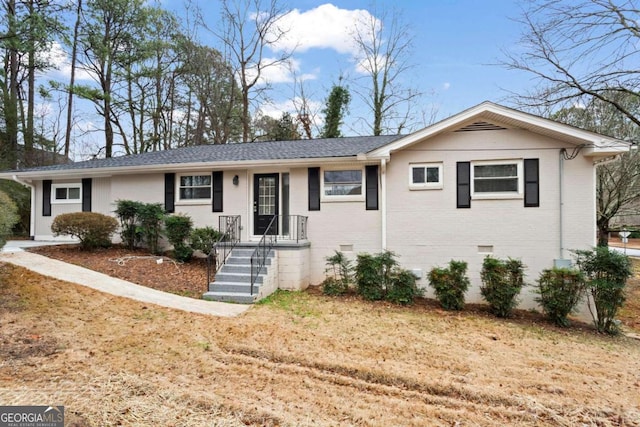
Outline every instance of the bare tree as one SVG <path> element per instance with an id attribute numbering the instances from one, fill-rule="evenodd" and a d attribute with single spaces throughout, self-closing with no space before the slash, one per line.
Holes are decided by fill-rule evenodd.
<path id="1" fill-rule="evenodd" d="M 286 64 L 292 55 L 292 50 L 281 50 L 277 49 L 279 43 L 287 33 L 287 29 L 281 27 L 282 20 L 289 12 L 280 6 L 277 0 L 221 0 L 222 30 L 213 29 L 209 27 L 204 18 L 200 19 L 202 26 L 215 35 L 223 45 L 223 52 L 233 66 L 240 84 L 242 107 L 242 142 L 248 142 L 251 136 L 250 127 L 251 123 L 250 106 L 267 86 L 260 84 L 265 69 Z M 272 58 L 267 58 L 265 48 L 280 52 Z"/>
<path id="2" fill-rule="evenodd" d="M 627 94 L 632 97 L 639 97 L 640 69 L 637 65 L 640 60 L 640 51 L 636 48 L 640 40 L 640 10 L 634 0 L 533 0 L 529 9 L 524 11 L 519 21 L 525 28 L 520 44 L 525 50 L 521 53 L 507 53 L 503 65 L 511 69 L 523 71 L 533 75 L 539 80 L 542 90 L 527 94 L 515 94 L 515 102 L 525 107 L 548 108 L 554 109 L 588 103 L 593 98 L 610 105 L 634 123 L 640 126 L 640 117 L 617 100 L 616 94 Z"/>
<path id="3" fill-rule="evenodd" d="M 390 13 L 383 9 L 377 18 L 376 8 L 362 20 L 356 24 L 353 39 L 359 52 L 356 58 L 359 68 L 365 75 L 364 84 L 352 89 L 365 103 L 372 115 L 371 120 L 365 120 L 374 136 L 384 133 L 401 133 L 405 128 L 413 126 L 412 108 L 414 100 L 421 94 L 403 79 L 414 65 L 410 63 L 413 38 L 406 24 L 402 22 L 400 14 L 396 11 Z"/>
<path id="4" fill-rule="evenodd" d="M 615 159 L 603 162 L 597 166 L 596 197 L 597 204 L 596 221 L 598 232 L 598 244 L 605 247 L 608 243 L 608 235 L 611 221 L 615 218 L 637 215 L 639 211 L 640 191 L 640 154 L 634 149 L 619 156 Z M 615 137 L 624 140 L 637 142 L 640 135 L 640 127 L 617 109 L 609 102 L 602 101 L 598 98 L 592 98 L 591 102 L 583 106 L 562 109 L 551 115 L 552 119 L 585 129 Z M 635 115 L 640 115 L 640 99 L 622 92 L 603 94 Z"/>

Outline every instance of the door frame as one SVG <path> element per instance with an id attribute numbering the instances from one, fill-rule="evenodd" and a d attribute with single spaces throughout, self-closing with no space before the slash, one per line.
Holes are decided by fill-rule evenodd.
<path id="1" fill-rule="evenodd" d="M 251 235 L 256 236 L 261 236 L 265 231 L 258 232 L 261 224 L 260 225 L 261 220 L 258 214 L 260 206 L 259 205 L 259 182 L 260 178 L 272 177 L 275 178 L 275 215 L 279 215 L 280 207 L 280 172 L 273 172 L 271 173 L 257 173 L 253 174 L 253 184 L 252 211 L 253 216 L 252 227 L 252 231 Z M 279 228 L 279 224 L 276 224 L 276 235 Z"/>

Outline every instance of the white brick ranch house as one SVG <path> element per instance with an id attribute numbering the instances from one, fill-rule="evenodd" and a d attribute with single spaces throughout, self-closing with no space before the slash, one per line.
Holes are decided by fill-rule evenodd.
<path id="1" fill-rule="evenodd" d="M 479 302 L 480 268 L 485 255 L 519 258 L 524 262 L 529 282 L 533 282 L 542 270 L 568 259 L 570 250 L 595 246 L 595 163 L 629 149 L 622 141 L 486 102 L 409 135 L 285 141 L 200 146 L 1 173 L 1 179 L 14 179 L 32 188 L 32 238 L 52 239 L 51 224 L 57 214 L 80 211 L 93 211 L 113 215 L 116 200 L 125 199 L 163 203 L 167 212 L 189 214 L 197 227 L 235 224 L 238 243 L 235 258 L 249 257 L 264 234 L 277 236 L 270 264 L 262 270 L 253 292 L 262 297 L 276 288 L 301 289 L 324 280 L 325 258 L 339 250 L 354 258 L 360 252 L 395 251 L 402 266 L 415 272 L 420 286 L 426 287 L 426 273 L 436 265 L 443 266 L 452 259 L 468 261 L 472 286 L 466 300 Z M 235 281 L 242 268 L 219 272 L 218 282 Z M 240 290 L 220 287 L 216 291 L 224 297 L 225 293 Z M 524 307 L 533 305 L 531 297 L 524 294 Z"/>

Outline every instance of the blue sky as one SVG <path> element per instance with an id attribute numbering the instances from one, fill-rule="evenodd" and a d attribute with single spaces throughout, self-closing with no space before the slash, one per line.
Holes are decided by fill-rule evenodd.
<path id="1" fill-rule="evenodd" d="M 522 28 L 514 19 L 520 17 L 520 2 L 501 0 L 462 0 L 382 1 L 378 0 L 376 9 L 398 10 L 414 37 L 412 61 L 416 67 L 406 75 L 408 80 L 424 94 L 419 104 L 425 116 L 435 112 L 436 119 L 441 119 L 486 100 L 508 104 L 508 91 L 520 93 L 530 90 L 534 84 L 530 76 L 496 65 L 504 56 L 503 52 L 517 49 Z M 348 80 L 359 77 L 350 53 L 345 52 L 344 43 L 339 41 L 339 33 L 353 30 L 353 17 L 373 10 L 370 1 L 348 0 L 323 1 L 311 0 L 298 0 L 288 4 L 294 10 L 293 21 L 305 24 L 292 27 L 292 37 L 302 41 L 294 57 L 297 74 L 306 76 L 305 89 L 314 101 L 322 105 L 333 83 L 342 73 Z M 280 111 L 293 109 L 287 102 L 293 95 L 292 80 L 282 74 L 272 79 L 271 104 L 260 104 L 264 112 L 275 116 Z M 352 122 L 367 112 L 354 95 L 344 134 L 363 132 Z M 217 2 L 200 1 L 200 5 L 209 23 L 218 21 Z M 181 9 L 183 3 L 176 0 L 166 0 L 165 5 L 177 11 Z M 211 36 L 202 32 L 202 42 L 212 42 Z M 320 47 L 324 39 L 325 45 Z"/>

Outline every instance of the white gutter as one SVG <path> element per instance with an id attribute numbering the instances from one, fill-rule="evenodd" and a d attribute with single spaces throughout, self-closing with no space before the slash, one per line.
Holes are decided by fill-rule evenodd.
<path id="1" fill-rule="evenodd" d="M 13 175 L 13 180 L 18 183 L 25 186 L 30 188 L 30 233 L 30 239 L 34 241 L 35 231 L 35 216 L 36 218 L 35 209 L 35 199 L 36 201 L 35 192 L 35 186 L 19 179 L 16 175 Z"/>
<path id="2" fill-rule="evenodd" d="M 105 177 L 116 175 L 136 173 L 172 172 L 210 170 L 213 164 L 217 170 L 228 170 L 245 169 L 253 167 L 271 167 L 276 166 L 301 167 L 323 163 L 332 163 L 337 164 L 357 162 L 357 156 L 349 156 L 347 157 L 332 157 L 301 159 L 275 159 L 267 160 L 229 161 L 219 162 L 215 160 L 197 162 L 160 164 L 137 166 L 122 166 L 75 168 L 52 170 L 38 170 L 19 172 L 21 178 L 43 179 L 45 177 L 49 179 L 57 177 L 73 178 L 86 177 Z M 0 178 L 11 175 L 0 172 Z"/>
<path id="3" fill-rule="evenodd" d="M 564 250 L 563 227 L 563 215 L 564 201 L 563 192 L 564 170 L 563 172 L 564 164 L 564 157 L 565 149 L 561 149 L 559 152 L 559 259 L 564 259 Z"/>
<path id="4" fill-rule="evenodd" d="M 381 214 L 381 239 L 382 251 L 385 251 L 387 248 L 387 219 L 386 196 L 387 192 L 386 187 L 386 160 L 387 159 L 383 158 L 380 160 L 381 164 L 381 174 L 380 172 L 381 180 L 380 202 Z"/>

